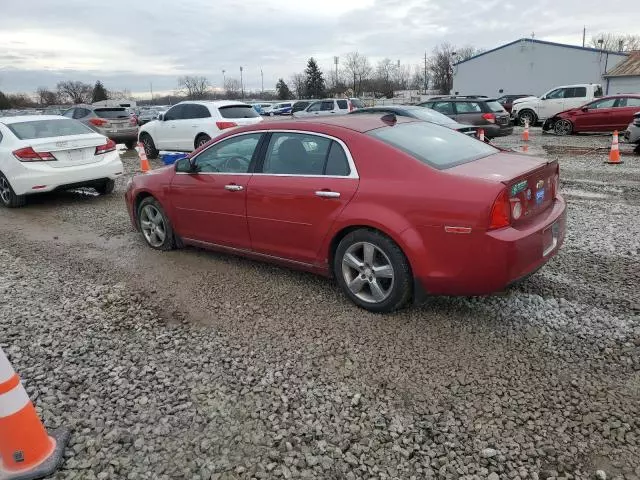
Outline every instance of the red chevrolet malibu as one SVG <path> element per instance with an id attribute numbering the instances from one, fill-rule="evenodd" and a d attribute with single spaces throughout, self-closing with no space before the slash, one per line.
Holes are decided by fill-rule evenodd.
<path id="1" fill-rule="evenodd" d="M 188 244 L 269 261 L 334 277 L 347 296 L 359 306 L 375 312 L 389 312 L 428 295 L 479 295 L 498 291 L 538 270 L 559 250 L 565 235 L 565 202 L 558 192 L 558 162 L 505 152 L 450 129 L 435 124 L 387 115 L 362 115 L 307 120 L 286 120 L 235 129 L 218 137 L 175 164 L 133 178 L 125 194 L 131 221 L 152 248 L 166 250 Z"/>

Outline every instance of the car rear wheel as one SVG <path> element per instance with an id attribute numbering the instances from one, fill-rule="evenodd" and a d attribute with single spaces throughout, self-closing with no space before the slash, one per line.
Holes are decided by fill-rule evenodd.
<path id="1" fill-rule="evenodd" d="M 148 159 L 154 159 L 158 158 L 159 152 L 156 147 L 154 142 L 150 135 L 146 133 L 143 133 L 140 138 L 141 142 L 142 142 L 145 153 Z"/>
<path id="2" fill-rule="evenodd" d="M 521 126 L 525 126 L 525 125 L 527 121 L 530 126 L 532 126 L 536 123 L 537 119 L 537 117 L 535 113 L 531 110 L 524 110 L 518 113 L 518 121 Z"/>
<path id="3" fill-rule="evenodd" d="M 412 296 L 412 275 L 408 260 L 398 245 L 380 232 L 366 229 L 360 229 L 346 235 L 340 242 L 335 252 L 333 266 L 334 274 L 340 286 L 347 296 L 356 304 L 362 308 L 378 313 L 390 312 L 405 306 Z"/>
<path id="4" fill-rule="evenodd" d="M 21 207 L 25 205 L 26 199 L 24 195 L 16 195 L 8 180 L 4 175 L 5 174 L 0 173 L 0 201 L 5 207 L 12 208 Z"/>
<path id="5" fill-rule="evenodd" d="M 148 245 L 154 249 L 163 250 L 170 250 L 176 247 L 175 239 L 171 224 L 163 209 L 157 200 L 152 197 L 145 197 L 140 204 L 138 208 L 138 215 L 137 215 L 139 227 Z"/>
<path id="6" fill-rule="evenodd" d="M 211 140 L 211 139 L 208 135 L 204 134 L 201 134 L 197 136 L 195 140 L 194 145 L 196 149 L 202 146 Z"/>
<path id="7" fill-rule="evenodd" d="M 570 135 L 573 131 L 573 127 L 572 123 L 568 120 L 564 119 L 560 119 L 555 122 L 554 127 L 554 131 L 556 135 L 563 136 Z"/>
<path id="8" fill-rule="evenodd" d="M 111 194 L 113 191 L 115 187 L 115 182 L 113 179 L 109 179 L 107 180 L 101 184 L 95 187 L 95 189 L 100 195 L 104 195 Z"/>

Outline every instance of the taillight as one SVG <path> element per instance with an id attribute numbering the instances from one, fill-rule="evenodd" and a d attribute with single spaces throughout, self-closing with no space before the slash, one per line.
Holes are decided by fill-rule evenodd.
<path id="1" fill-rule="evenodd" d="M 110 152 L 116 150 L 116 144 L 113 140 L 109 139 L 108 139 L 106 144 L 102 145 L 96 147 L 95 151 L 95 155 L 98 155 Z"/>
<path id="2" fill-rule="evenodd" d="M 95 126 L 100 127 L 102 127 L 106 125 L 108 121 L 100 118 L 91 118 L 88 122 Z"/>
<path id="3" fill-rule="evenodd" d="M 350 112 L 354 110 L 354 107 L 352 102 L 350 101 L 348 101 L 349 109 Z"/>
<path id="4" fill-rule="evenodd" d="M 482 118 L 486 120 L 491 123 L 495 123 L 496 121 L 496 117 L 494 113 L 484 113 L 483 115 L 482 113 Z"/>
<path id="5" fill-rule="evenodd" d="M 222 130 L 230 128 L 237 127 L 238 125 L 234 122 L 223 121 L 219 121 L 215 123 L 217 124 L 215 125 L 219 128 L 218 129 Z"/>
<path id="6" fill-rule="evenodd" d="M 507 191 L 505 188 L 498 196 L 494 202 L 491 211 L 489 229 L 496 229 L 505 227 L 510 225 L 510 215 L 511 207 Z"/>
<path id="7" fill-rule="evenodd" d="M 26 147 L 12 152 L 13 154 L 20 162 L 28 162 L 51 161 L 55 161 L 57 160 L 53 154 L 49 152 L 38 152 L 34 151 L 32 147 Z"/>

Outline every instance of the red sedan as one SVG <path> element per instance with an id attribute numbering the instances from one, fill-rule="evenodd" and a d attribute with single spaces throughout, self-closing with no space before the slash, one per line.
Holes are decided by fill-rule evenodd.
<path id="1" fill-rule="evenodd" d="M 500 290 L 542 267 L 560 249 L 565 233 L 565 202 L 558 193 L 558 162 L 509 153 L 439 125 L 391 115 L 352 115 L 322 119 L 280 121 L 235 129 L 218 137 L 177 163 L 133 178 L 125 194 L 131 221 L 152 248 L 166 250 L 188 244 L 269 261 L 334 277 L 349 298 L 358 305 L 374 312 L 387 312 L 401 307 L 411 300 L 421 301 L 426 294 L 461 295 L 486 294 Z"/>
<path id="2" fill-rule="evenodd" d="M 545 131 L 552 130 L 558 135 L 567 135 L 582 132 L 603 132 L 624 131 L 633 120 L 634 114 L 640 111 L 640 95 L 616 95 L 597 99 L 580 107 L 561 112 L 546 120 L 542 126 Z"/>

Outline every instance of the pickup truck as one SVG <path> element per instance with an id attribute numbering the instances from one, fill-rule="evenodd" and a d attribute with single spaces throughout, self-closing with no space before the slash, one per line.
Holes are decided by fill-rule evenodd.
<path id="1" fill-rule="evenodd" d="M 534 125 L 565 110 L 578 107 L 599 97 L 603 97 L 603 90 L 601 85 L 597 84 L 579 84 L 565 86 L 555 87 L 540 97 L 527 97 L 515 100 L 513 103 L 511 115 L 512 119 L 520 125 L 524 125 L 527 120 L 530 125 Z"/>

